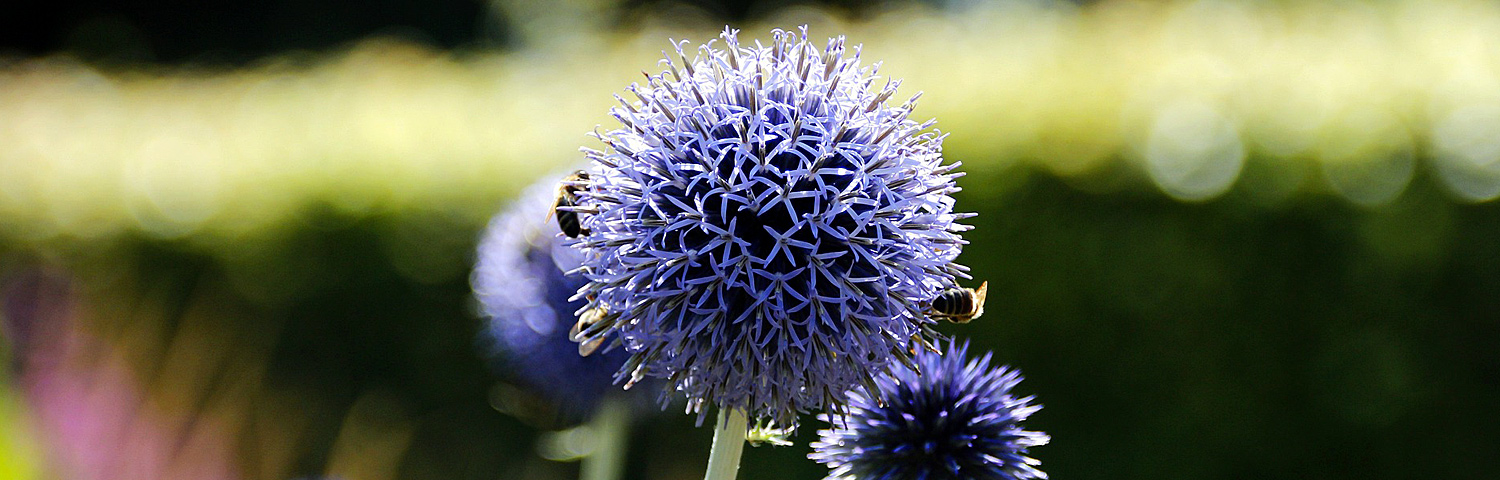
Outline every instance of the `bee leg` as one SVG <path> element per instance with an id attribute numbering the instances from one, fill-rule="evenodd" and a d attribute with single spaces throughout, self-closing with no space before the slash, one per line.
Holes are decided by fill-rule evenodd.
<path id="1" fill-rule="evenodd" d="M 572 326 L 569 331 L 569 339 L 575 341 L 579 339 L 580 334 L 584 327 L 584 323 L 585 323 L 583 319 L 578 319 Z"/>

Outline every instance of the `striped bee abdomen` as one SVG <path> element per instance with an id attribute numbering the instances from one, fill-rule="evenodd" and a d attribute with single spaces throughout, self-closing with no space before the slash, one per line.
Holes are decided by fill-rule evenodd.
<path id="1" fill-rule="evenodd" d="M 947 289 L 934 299 L 931 304 L 933 311 L 941 314 L 953 316 L 968 314 L 974 310 L 974 298 L 970 291 L 962 288 Z"/>
<path id="2" fill-rule="evenodd" d="M 942 292 L 931 301 L 928 311 L 928 316 L 956 323 L 967 323 L 983 314 L 984 303 L 987 295 L 987 280 L 977 289 L 961 288 L 957 287 L 948 289 Z"/>

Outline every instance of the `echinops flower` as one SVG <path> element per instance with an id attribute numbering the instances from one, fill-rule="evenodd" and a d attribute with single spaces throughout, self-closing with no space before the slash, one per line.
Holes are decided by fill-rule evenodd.
<path id="1" fill-rule="evenodd" d="M 476 265 L 470 283 L 488 323 L 482 339 L 489 348 L 489 353 L 526 389 L 560 408 L 561 421 L 579 421 L 591 414 L 608 392 L 620 390 L 613 382 L 613 374 L 627 358 L 622 351 L 582 358 L 578 352 L 578 345 L 570 341 L 568 333 L 577 318 L 573 312 L 585 303 L 568 299 L 587 282 L 581 276 L 564 274 L 578 266 L 583 254 L 566 246 L 556 223 L 547 219 L 553 204 L 556 179 L 548 178 L 529 188 L 504 212 L 492 219 L 478 247 Z"/>
<path id="2" fill-rule="evenodd" d="M 595 136 L 608 148 L 583 150 L 592 163 L 587 187 L 579 189 L 577 209 L 589 233 L 579 238 L 587 284 L 577 296 L 607 313 L 574 340 L 586 342 L 609 338 L 631 354 L 618 376 L 628 384 L 645 377 L 667 378 L 665 398 L 678 391 L 702 420 L 705 405 L 744 410 L 749 417 L 794 426 L 798 412 L 839 405 L 843 391 L 868 383 L 892 361 L 910 361 L 911 349 L 933 336 L 923 306 L 966 271 L 953 261 L 960 252 L 963 214 L 953 213 L 956 163 L 943 163 L 940 134 L 909 118 L 916 98 L 894 107 L 887 104 L 900 82 L 872 87 L 879 66 L 861 66 L 859 48 L 848 49 L 840 36 L 818 49 L 802 34 L 773 30 L 771 45 L 742 46 L 734 29 L 722 33 L 723 49 L 710 42 L 689 59 L 680 41 L 665 61 L 665 71 L 627 89 L 633 97 L 610 111 L 623 126 Z"/>
<path id="3" fill-rule="evenodd" d="M 809 457 L 830 467 L 829 479 L 888 480 L 925 479 L 1019 480 L 1048 478 L 1046 474 L 1037 469 L 1038 461 L 1028 456 L 1028 448 L 1047 444 L 1051 438 L 1042 433 L 1024 430 L 1019 424 L 1042 407 L 1031 403 L 1032 397 L 1016 398 L 1010 391 L 1023 379 L 1017 371 L 1004 367 L 990 368 L 991 354 L 969 361 L 966 346 L 949 343 L 944 354 L 924 350 L 916 356 L 919 371 L 899 365 L 877 380 L 876 392 L 851 391 L 847 415 L 820 415 L 819 419 L 830 422 L 830 429 L 819 430 L 820 439 L 812 444 L 814 451 Z"/>

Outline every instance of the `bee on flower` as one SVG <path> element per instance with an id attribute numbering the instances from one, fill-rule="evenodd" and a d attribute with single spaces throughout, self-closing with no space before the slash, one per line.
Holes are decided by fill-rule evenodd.
<path id="1" fill-rule="evenodd" d="M 606 398 L 623 394 L 613 383 L 613 374 L 627 358 L 623 351 L 583 358 L 577 353 L 580 346 L 571 342 L 568 332 L 578 321 L 573 312 L 586 303 L 568 298 L 587 282 L 580 275 L 567 273 L 579 266 L 583 255 L 564 244 L 566 239 L 557 223 L 549 221 L 546 213 L 554 207 L 556 177 L 550 177 L 529 188 L 508 208 L 491 221 L 478 247 L 476 264 L 471 280 L 476 300 L 487 322 L 481 339 L 494 363 L 516 383 L 543 403 L 557 407 L 553 414 L 560 423 L 566 424 L 588 419 Z"/>

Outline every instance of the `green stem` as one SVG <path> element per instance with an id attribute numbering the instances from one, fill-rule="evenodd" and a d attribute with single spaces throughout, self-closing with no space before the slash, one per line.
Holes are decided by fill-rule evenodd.
<path id="1" fill-rule="evenodd" d="M 618 399 L 608 399 L 603 403 L 590 421 L 591 430 L 594 436 L 594 447 L 591 453 L 582 459 L 581 472 L 581 480 L 618 480 L 623 473 L 626 445 L 626 439 L 629 423 L 628 406 Z"/>
<path id="2" fill-rule="evenodd" d="M 748 427 L 748 420 L 744 411 L 737 409 L 721 409 L 719 413 L 713 439 L 705 480 L 734 480 L 736 477 Z"/>

